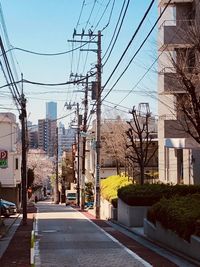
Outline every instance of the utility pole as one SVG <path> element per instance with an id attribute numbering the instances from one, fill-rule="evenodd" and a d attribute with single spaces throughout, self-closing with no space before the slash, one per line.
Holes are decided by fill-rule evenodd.
<path id="1" fill-rule="evenodd" d="M 21 109 L 21 113 L 19 116 L 19 118 L 21 122 L 21 133 L 22 151 L 22 164 L 21 168 L 22 174 L 22 200 L 23 218 L 23 225 L 26 225 L 27 223 L 27 154 L 26 135 L 26 120 L 27 116 L 26 109 L 26 99 L 23 92 L 23 74 L 22 76 L 22 89 L 20 103 Z"/>
<path id="2" fill-rule="evenodd" d="M 87 124 L 88 106 L 88 76 L 87 74 L 86 79 L 85 93 L 84 102 L 84 110 L 83 127 L 83 135 L 82 140 L 83 140 L 82 145 L 82 171 L 81 188 L 81 209 L 84 210 L 85 206 L 85 164 L 86 146 L 86 136 L 84 134 L 86 134 L 87 128 Z"/>
<path id="3" fill-rule="evenodd" d="M 77 125 L 78 123 L 77 132 L 77 155 L 78 153 L 77 158 L 78 156 L 77 161 L 77 166 L 78 164 L 77 169 L 77 205 L 80 206 L 80 126 L 79 109 L 79 103 L 77 103 L 77 119 L 78 117 Z"/>
<path id="4" fill-rule="evenodd" d="M 96 111 L 96 156 L 95 183 L 95 209 L 96 219 L 100 218 L 100 156 L 101 130 L 100 132 L 101 124 L 101 75 L 102 71 L 101 56 L 101 31 L 98 31 L 98 34 L 94 34 L 91 30 L 87 33 L 86 34 L 83 30 L 81 34 L 77 34 L 75 30 L 73 36 L 77 36 L 81 37 L 81 40 L 68 40 L 71 42 L 82 42 L 80 43 L 86 42 L 93 43 L 97 44 L 97 49 L 82 49 L 79 51 L 89 51 L 96 52 L 97 54 L 97 90 Z M 92 40 L 88 41 L 84 41 L 82 37 L 87 37 L 86 36 L 90 38 L 96 37 L 99 39 L 96 41 Z"/>
<path id="5" fill-rule="evenodd" d="M 56 156 L 56 162 L 55 160 L 56 166 L 56 177 L 55 181 L 54 194 L 54 202 L 55 204 L 59 204 L 59 198 L 58 183 L 58 127 L 56 127 L 56 152 L 55 150 L 56 154 L 55 152 Z"/>
<path id="6" fill-rule="evenodd" d="M 99 219 L 100 217 L 100 156 L 101 136 L 101 89 L 101 73 L 102 69 L 101 58 L 101 31 L 98 31 L 98 38 L 97 47 L 98 45 L 97 54 L 97 95 L 96 114 L 96 191 L 95 206 L 95 210 L 96 218 Z"/>
<path id="7" fill-rule="evenodd" d="M 77 114 L 77 205 L 80 206 L 80 126 L 82 118 L 82 117 L 79 113 L 79 103 L 76 104 Z M 67 103 L 66 101 L 65 106 L 68 108 L 66 109 L 71 109 L 74 105 L 75 107 L 75 103 L 70 103 L 72 102 Z"/>

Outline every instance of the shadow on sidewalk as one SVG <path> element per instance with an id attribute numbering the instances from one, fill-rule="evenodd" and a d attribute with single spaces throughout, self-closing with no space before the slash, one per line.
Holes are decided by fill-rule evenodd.
<path id="1" fill-rule="evenodd" d="M 26 267 L 31 266 L 30 263 L 30 249 L 31 241 L 30 243 L 31 237 L 31 232 L 33 228 L 34 215 L 36 211 L 35 205 L 27 208 L 27 225 L 22 225 L 22 220 L 20 225 L 17 229 L 6 250 L 0 260 L 0 266 L 3 267 L 13 266 L 20 267 Z"/>

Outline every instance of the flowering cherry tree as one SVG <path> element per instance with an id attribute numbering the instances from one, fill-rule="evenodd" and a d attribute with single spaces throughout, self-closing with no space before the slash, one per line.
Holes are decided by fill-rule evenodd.
<path id="1" fill-rule="evenodd" d="M 48 157 L 44 151 L 40 149 L 30 149 L 28 152 L 27 163 L 28 169 L 31 169 L 34 173 L 34 179 L 32 185 L 32 187 L 36 187 L 44 185 L 44 184 L 48 179 L 48 177 L 52 175 L 53 171 L 53 164 L 52 160 Z"/>

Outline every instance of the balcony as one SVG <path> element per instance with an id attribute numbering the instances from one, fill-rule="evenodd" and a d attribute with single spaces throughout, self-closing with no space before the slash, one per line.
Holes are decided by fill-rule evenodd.
<path id="1" fill-rule="evenodd" d="M 191 34 L 194 30 L 194 26 L 195 26 L 194 20 L 165 20 L 161 25 L 159 28 L 159 34 L 158 32 L 159 40 L 159 49 L 160 51 L 169 50 L 173 50 L 176 48 L 184 48 L 191 47 L 192 45 Z"/>
<path id="2" fill-rule="evenodd" d="M 179 122 L 176 120 L 165 120 L 164 123 L 164 138 L 188 138 L 189 136 L 183 129 Z"/>
<path id="3" fill-rule="evenodd" d="M 169 3 L 172 4 L 186 3 L 190 3 L 194 1 L 192 0 L 173 0 Z M 160 0 L 159 2 L 159 6 L 163 6 L 167 4 L 169 1 L 170 0 Z"/>
<path id="4" fill-rule="evenodd" d="M 159 73 L 160 77 L 161 80 L 162 78 L 161 87 L 163 87 L 164 88 L 159 88 L 161 94 L 182 94 L 186 92 L 185 87 L 181 81 L 181 77 L 180 74 L 176 73 L 176 70 L 172 67 L 165 67 L 167 68 L 163 68 L 161 72 Z M 187 67 L 189 68 L 184 68 L 184 74 L 186 74 L 186 77 L 194 83 L 192 84 L 199 83 L 199 79 L 198 77 L 199 73 L 198 69 L 191 67 Z"/>

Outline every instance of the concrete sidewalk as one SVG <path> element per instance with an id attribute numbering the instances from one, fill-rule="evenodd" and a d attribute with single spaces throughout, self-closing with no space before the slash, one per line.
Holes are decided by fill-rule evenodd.
<path id="1" fill-rule="evenodd" d="M 22 216 L 19 214 L 16 215 L 9 218 L 2 218 L 4 223 L 4 228 L 2 232 L 2 236 L 0 238 L 0 258 L 1 258 L 3 254 L 6 250 L 16 231 L 21 222 Z"/>
<path id="2" fill-rule="evenodd" d="M 193 267 L 200 266 L 200 263 L 183 255 L 180 253 L 161 245 L 156 243 L 148 238 L 147 237 L 144 233 L 144 228 L 142 227 L 127 227 L 118 223 L 117 221 L 106 221 L 107 224 L 116 230 L 130 238 L 146 248 L 146 253 L 148 254 L 150 250 L 155 253 L 156 253 L 157 257 L 157 261 L 163 261 L 160 259 L 164 258 L 166 259 L 176 266 L 185 267 Z M 94 209 L 90 209 L 86 211 L 90 214 L 90 218 L 95 220 L 95 211 Z M 167 266 L 165 262 L 163 267 Z M 143 256 L 144 255 L 139 253 L 139 255 Z M 119 241 L 123 243 L 123 240 Z M 136 251 L 138 250 L 133 250 Z"/>

